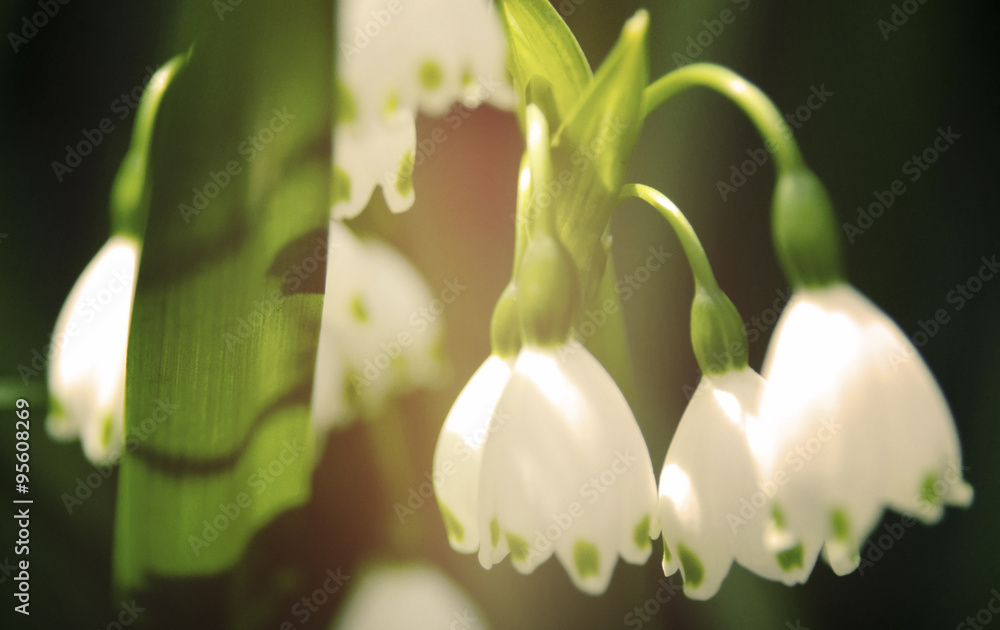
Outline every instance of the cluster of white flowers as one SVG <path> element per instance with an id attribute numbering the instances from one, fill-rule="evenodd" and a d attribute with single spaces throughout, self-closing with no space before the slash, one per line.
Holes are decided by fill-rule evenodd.
<path id="1" fill-rule="evenodd" d="M 940 388 L 905 336 L 889 318 L 849 285 L 798 291 L 779 322 L 761 376 L 749 367 L 703 378 L 678 425 L 660 476 L 658 509 L 646 446 L 625 400 L 610 376 L 582 346 L 571 344 L 552 349 L 524 347 L 514 361 L 491 356 L 474 375 L 456 401 L 443 426 L 435 454 L 435 471 L 457 465 L 458 475 L 442 476 L 436 493 L 452 547 L 459 552 L 478 551 L 481 564 L 488 569 L 510 552 L 515 568 L 527 574 L 554 552 L 582 591 L 599 594 L 606 589 L 616 556 L 641 564 L 650 555 L 650 537 L 663 536 L 665 574 L 681 569 L 687 595 L 701 600 L 715 595 L 734 560 L 763 577 L 792 584 L 807 580 L 821 547 L 832 568 L 841 575 L 858 567 L 859 549 L 887 507 L 932 523 L 941 517 L 943 504 L 968 506 L 973 491 L 961 477 L 961 456 L 953 421 Z"/>

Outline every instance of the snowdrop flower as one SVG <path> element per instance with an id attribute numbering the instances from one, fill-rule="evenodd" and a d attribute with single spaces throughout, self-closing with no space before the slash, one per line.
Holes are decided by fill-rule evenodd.
<path id="1" fill-rule="evenodd" d="M 367 567 L 359 577 L 342 608 L 331 624 L 331 630 L 382 630 L 388 628 L 407 628 L 415 630 L 438 630 L 444 628 L 463 628 L 471 630 L 486 630 L 490 628 L 480 608 L 457 583 L 436 567 L 426 564 L 395 565 L 381 564 Z"/>
<path id="2" fill-rule="evenodd" d="M 382 0 L 350 0 L 340 4 L 338 39 L 340 43 L 337 116 L 334 158 L 335 218 L 354 218 L 367 204 L 376 186 L 380 184 L 388 207 L 395 213 L 409 209 L 414 199 L 412 175 L 416 156 L 415 118 L 419 110 L 431 116 L 443 116 L 456 101 L 472 109 L 484 101 L 508 110 L 514 103 L 514 92 L 507 82 L 505 66 L 506 48 L 502 28 L 491 3 L 481 0 L 427 0 L 386 3 Z"/>
<path id="3" fill-rule="evenodd" d="M 715 595 L 734 560 L 762 576 L 790 584 L 803 581 L 810 572 L 802 569 L 801 548 L 776 554 L 764 545 L 765 528 L 769 521 L 763 509 L 776 486 L 774 480 L 762 478 L 748 436 L 755 433 L 759 403 L 766 386 L 764 379 L 748 366 L 719 375 L 703 376 L 682 417 L 667 453 L 659 484 L 660 515 L 664 546 L 663 570 L 668 575 L 680 569 L 684 579 L 684 594 L 694 599 L 707 599 Z"/>
<path id="4" fill-rule="evenodd" d="M 404 391 L 436 383 L 443 370 L 440 349 L 443 332 L 442 318 L 426 316 L 434 300 L 422 277 L 404 257 L 385 243 L 374 240 L 361 240 L 339 221 L 331 220 L 329 228 L 329 253 L 312 402 L 313 423 L 317 428 L 324 429 L 345 424 L 358 414 L 373 417 L 379 414 L 388 398 Z"/>
<path id="5" fill-rule="evenodd" d="M 761 405 L 765 440 L 758 448 L 765 477 L 782 473 L 788 480 L 778 487 L 775 503 L 779 515 L 774 534 L 800 538 L 807 551 L 825 543 L 824 556 L 837 574 L 846 574 L 859 566 L 859 548 L 878 521 L 885 506 L 917 517 L 930 524 L 941 518 L 943 504 L 967 506 L 972 500 L 973 489 L 961 478 L 961 454 L 953 419 L 940 387 L 905 335 L 889 317 L 847 283 L 837 283 L 817 289 L 797 289 L 780 320 L 765 359 L 763 374 L 769 383 Z"/>
<path id="6" fill-rule="evenodd" d="M 119 235 L 111 238 L 88 265 L 72 289 L 58 317 L 53 335 L 53 348 L 48 374 L 48 386 L 51 402 L 46 428 L 55 439 L 67 440 L 77 438 L 81 440 L 86 457 L 95 464 L 113 463 L 122 451 L 126 351 L 140 245 L 131 237 Z"/>
<path id="7" fill-rule="evenodd" d="M 480 564 L 487 569 L 510 554 L 515 569 L 528 574 L 555 553 L 578 588 L 592 595 L 605 592 L 618 555 L 634 565 L 645 562 L 651 551 L 651 538 L 658 530 L 655 480 L 643 437 L 623 395 L 600 363 L 580 343 L 568 343 L 554 347 L 526 345 L 519 353 L 510 378 L 499 397 L 483 449 L 477 499 Z"/>
<path id="8" fill-rule="evenodd" d="M 509 417 L 498 410 L 497 402 L 513 371 L 514 357 L 502 358 L 493 353 L 477 370 L 463 389 L 450 410 L 440 433 L 435 450 L 433 464 L 436 496 L 451 546 L 454 550 L 465 553 L 475 552 L 480 544 L 477 526 L 477 499 L 483 448 L 489 433 L 501 429 Z"/>

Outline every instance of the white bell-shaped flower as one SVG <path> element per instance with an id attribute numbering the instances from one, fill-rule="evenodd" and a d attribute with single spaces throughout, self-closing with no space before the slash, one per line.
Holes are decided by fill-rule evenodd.
<path id="1" fill-rule="evenodd" d="M 555 553 L 579 589 L 590 594 L 604 593 L 619 555 L 630 563 L 644 563 L 651 552 L 651 537 L 659 531 L 655 479 L 643 436 L 622 393 L 602 365 L 579 343 L 569 343 L 556 347 L 525 346 L 518 354 L 514 369 L 491 418 L 491 425 L 503 420 L 503 426 L 491 426 L 483 449 L 478 491 L 479 560 L 487 569 L 510 553 L 514 568 L 523 573 L 529 573 Z"/>
<path id="2" fill-rule="evenodd" d="M 58 317 L 53 335 L 53 348 L 48 373 L 48 386 L 51 403 L 46 426 L 49 434 L 58 439 L 80 438 L 86 458 L 96 464 L 107 464 L 118 460 L 122 451 L 126 352 L 140 246 L 134 238 L 119 235 L 111 238 L 88 265 L 72 289 Z"/>
<path id="3" fill-rule="evenodd" d="M 443 370 L 440 348 L 443 335 L 443 316 L 425 282 L 418 272 L 402 255 L 385 243 L 375 240 L 361 240 L 339 221 L 331 220 L 330 225 L 325 293 L 314 381 L 312 411 L 314 427 L 324 429 L 343 424 L 359 414 L 369 417 L 378 416 L 389 397 L 437 383 Z"/>
<path id="4" fill-rule="evenodd" d="M 379 564 L 366 567 L 353 584 L 344 604 L 330 625 L 331 630 L 382 630 L 386 629 L 437 630 L 445 628 L 460 628 L 468 630 L 488 630 L 490 626 L 480 608 L 454 580 L 432 565 L 416 564 Z"/>
<path id="5" fill-rule="evenodd" d="M 659 484 L 660 517 L 664 546 L 663 570 L 668 575 L 680 569 L 684 579 L 684 594 L 694 599 L 706 599 L 715 595 L 734 560 L 763 577 L 791 584 L 804 581 L 816 560 L 802 558 L 802 549 L 794 547 L 776 554 L 764 544 L 765 531 L 769 521 L 767 508 L 777 486 L 776 481 L 762 477 L 748 437 L 756 432 L 758 408 L 767 383 L 750 367 L 711 376 L 703 376 L 679 423 L 666 456 Z"/>
<path id="6" fill-rule="evenodd" d="M 837 284 L 819 289 L 796 290 L 778 324 L 766 356 L 763 373 L 768 382 L 761 412 L 764 439 L 756 445 L 765 478 L 781 474 L 786 481 L 778 487 L 775 502 L 777 515 L 771 540 L 789 536 L 802 542 L 807 552 L 824 543 L 824 557 L 839 575 L 857 568 L 860 547 L 887 507 L 932 523 L 941 517 L 943 504 L 966 506 L 972 501 L 972 488 L 962 479 L 960 447 L 952 416 L 938 384 L 910 341 L 888 316 L 848 284 Z"/>
<path id="7" fill-rule="evenodd" d="M 452 549 L 468 554 L 478 550 L 480 543 L 477 526 L 477 509 L 478 487 L 483 448 L 489 432 L 501 429 L 509 418 L 497 409 L 497 402 L 513 371 L 514 359 L 500 357 L 493 354 L 480 366 L 462 390 L 449 412 L 438 438 L 433 463 L 436 497 Z"/>
<path id="8" fill-rule="evenodd" d="M 376 185 L 381 185 L 388 207 L 395 212 L 405 211 L 414 203 L 412 173 L 417 154 L 415 120 L 418 111 L 433 116 L 443 116 L 456 101 L 472 109 L 484 101 L 507 110 L 516 102 L 505 71 L 506 47 L 501 24 L 491 3 L 484 0 L 422 0 L 418 2 L 388 2 L 381 0 L 350 0 L 340 3 L 338 31 L 338 98 L 334 156 L 335 218 L 352 218 L 366 206 Z"/>

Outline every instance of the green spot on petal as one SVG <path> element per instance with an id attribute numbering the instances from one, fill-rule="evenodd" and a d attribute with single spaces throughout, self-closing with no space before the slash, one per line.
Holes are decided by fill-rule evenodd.
<path id="1" fill-rule="evenodd" d="M 513 534 L 508 533 L 506 536 L 511 556 L 514 561 L 522 562 L 528 558 L 529 548 L 525 540 Z"/>
<path id="2" fill-rule="evenodd" d="M 772 518 L 774 522 L 776 527 L 780 530 L 785 529 L 786 525 L 785 517 L 783 513 L 778 506 L 775 505 L 772 511 Z"/>
<path id="3" fill-rule="evenodd" d="M 672 560 L 672 555 L 670 551 L 668 546 L 664 539 L 663 546 L 663 561 L 666 563 L 670 563 Z"/>
<path id="4" fill-rule="evenodd" d="M 803 567 L 804 549 L 801 543 L 800 544 L 776 554 L 776 558 L 780 567 L 784 571 L 789 572 L 795 569 Z"/>
<path id="5" fill-rule="evenodd" d="M 698 556 L 691 550 L 684 545 L 679 543 L 677 547 L 678 556 L 682 567 L 685 585 L 697 588 L 702 582 L 704 577 L 704 568 Z"/>
<path id="6" fill-rule="evenodd" d="M 110 444 L 113 430 L 113 421 L 110 415 L 109 415 L 104 418 L 102 427 L 101 442 L 103 447 L 107 449 Z"/>
<path id="7" fill-rule="evenodd" d="M 364 323 L 368 321 L 368 314 L 363 301 L 359 295 L 356 295 L 352 300 L 350 306 L 352 314 L 357 321 L 361 323 Z"/>
<path id="8" fill-rule="evenodd" d="M 834 538 L 841 541 L 845 541 L 848 540 L 850 531 L 848 518 L 845 512 L 839 508 L 833 510 L 831 514 L 831 522 Z"/>
<path id="9" fill-rule="evenodd" d="M 429 90 L 435 89 L 442 83 L 443 75 L 441 68 L 433 61 L 428 61 L 421 65 L 419 72 L 420 74 L 420 82 L 422 86 Z"/>
<path id="10" fill-rule="evenodd" d="M 389 116 L 394 113 L 397 109 L 399 105 L 399 100 L 397 92 L 391 92 L 388 97 L 383 107 L 383 113 L 385 116 Z"/>
<path id="11" fill-rule="evenodd" d="M 472 85 L 474 80 L 473 74 L 469 69 L 465 69 L 462 73 L 461 78 L 461 84 L 466 88 Z"/>
<path id="12" fill-rule="evenodd" d="M 935 487 L 938 478 L 932 473 L 929 473 L 924 479 L 921 488 L 920 494 L 922 499 L 931 504 L 938 503 L 940 500 L 940 496 Z"/>
<path id="13" fill-rule="evenodd" d="M 413 191 L 413 180 L 414 156 L 412 151 L 407 151 L 402 160 L 400 165 L 395 184 L 397 192 L 404 197 L 408 196 Z"/>
<path id="14" fill-rule="evenodd" d="M 348 123 L 356 119 L 357 113 L 356 106 L 353 98 L 346 86 L 344 86 L 342 82 L 338 80 L 336 85 L 337 91 L 337 105 L 336 120 L 337 124 Z"/>
<path id="15" fill-rule="evenodd" d="M 448 537 L 455 542 L 461 542 L 464 538 L 464 528 L 452 512 L 445 507 L 442 503 L 438 502 L 439 509 L 441 513 Z"/>
<path id="16" fill-rule="evenodd" d="M 647 514 L 636 526 L 634 532 L 634 541 L 637 548 L 644 549 L 651 545 L 651 540 L 649 534 L 649 527 L 650 519 Z"/>
<path id="17" fill-rule="evenodd" d="M 499 542 L 500 538 L 500 529 L 498 521 L 495 517 L 490 524 L 490 531 L 491 541 L 492 547 L 496 548 Z"/>
<path id="18" fill-rule="evenodd" d="M 599 574 L 599 557 L 596 547 L 591 543 L 579 539 L 574 545 L 573 552 L 574 562 L 577 572 L 581 578 Z"/>
<path id="19" fill-rule="evenodd" d="M 351 181 L 349 175 L 340 168 L 335 166 L 333 169 L 333 181 L 332 183 L 333 203 L 347 202 L 350 198 L 351 186 Z"/>

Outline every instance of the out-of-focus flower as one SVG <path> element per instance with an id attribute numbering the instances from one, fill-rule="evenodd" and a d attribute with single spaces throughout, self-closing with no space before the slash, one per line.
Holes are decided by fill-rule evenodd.
<path id="1" fill-rule="evenodd" d="M 140 245 L 131 237 L 119 235 L 111 238 L 88 265 L 73 287 L 58 317 L 53 335 L 53 349 L 48 374 L 50 408 L 46 426 L 49 434 L 58 439 L 80 438 L 86 458 L 97 464 L 113 463 L 120 456 L 123 443 L 123 424 L 126 351 Z"/>
<path id="2" fill-rule="evenodd" d="M 359 415 L 377 417 L 391 396 L 437 383 L 443 370 L 440 348 L 443 334 L 442 318 L 424 315 L 433 304 L 434 298 L 420 274 L 403 256 L 384 242 L 360 239 L 338 220 L 330 222 L 326 283 L 313 392 L 313 425 L 321 429 L 342 425 Z"/>
<path id="3" fill-rule="evenodd" d="M 331 630 L 380 630 L 389 629 L 436 630 L 444 628 L 458 628 L 486 630 L 490 627 L 480 609 L 464 590 L 442 571 L 429 564 L 377 564 L 365 569 L 352 587 L 345 603 L 330 625 Z"/>
<path id="4" fill-rule="evenodd" d="M 380 0 L 351 0 L 340 3 L 338 34 L 340 53 L 337 60 L 338 81 L 337 120 L 334 136 L 334 218 L 352 218 L 366 206 L 376 186 L 381 186 L 388 207 L 396 213 L 410 208 L 414 199 L 412 174 L 417 151 L 415 121 L 418 112 L 441 117 L 456 101 L 471 109 L 486 101 L 503 109 L 514 106 L 514 94 L 505 69 L 506 47 L 501 25 L 491 4 L 483 0 L 422 0 L 418 2 L 384 2 Z"/>

